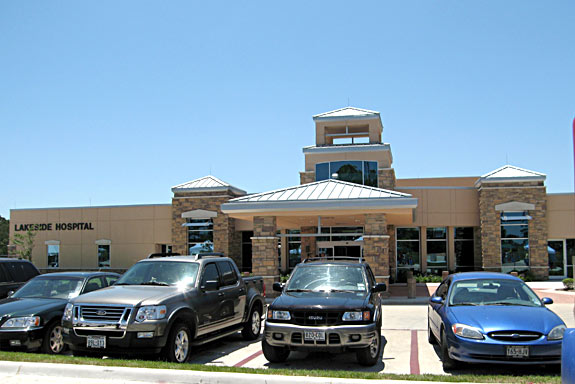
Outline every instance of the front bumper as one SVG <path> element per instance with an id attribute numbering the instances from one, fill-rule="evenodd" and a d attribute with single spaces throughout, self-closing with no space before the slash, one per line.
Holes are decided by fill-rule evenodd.
<path id="1" fill-rule="evenodd" d="M 545 336 L 537 340 L 528 342 L 507 342 L 499 341 L 487 338 L 483 340 L 466 339 L 453 335 L 449 341 L 449 356 L 453 359 L 464 362 L 473 363 L 520 364 L 561 364 L 561 356 L 562 340 L 548 341 Z M 507 346 L 525 346 L 529 347 L 529 357 L 507 357 Z"/>
<path id="2" fill-rule="evenodd" d="M 275 323 L 267 321 L 265 325 L 264 334 L 267 343 L 272 346 L 281 347 L 286 347 L 292 350 L 327 351 L 343 351 L 349 349 L 355 349 L 368 347 L 377 336 L 378 338 L 377 325 L 373 323 L 362 325 L 349 325 L 327 326 L 320 327 L 314 326 L 303 326 L 285 323 Z M 325 331 L 325 340 L 321 341 L 317 340 L 305 340 L 304 335 L 304 331 Z"/>
<path id="3" fill-rule="evenodd" d="M 43 340 L 44 332 L 43 326 L 38 328 L 13 330 L 0 330 L 0 349 L 5 350 L 11 349 L 20 350 L 32 350 L 40 348 Z"/>

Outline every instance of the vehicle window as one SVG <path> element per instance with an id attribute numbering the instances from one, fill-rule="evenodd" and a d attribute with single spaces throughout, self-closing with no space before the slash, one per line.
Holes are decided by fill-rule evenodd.
<path id="1" fill-rule="evenodd" d="M 12 295 L 15 298 L 42 298 L 65 299 L 69 299 L 78 296 L 81 289 L 83 280 L 79 278 L 53 277 L 42 277 L 32 279 Z"/>
<path id="2" fill-rule="evenodd" d="M 0 265 L 0 282 L 7 282 L 8 280 L 6 274 L 2 265 Z"/>
<path id="3" fill-rule="evenodd" d="M 146 261 L 137 263 L 118 279 L 115 285 L 192 285 L 195 283 L 199 267 L 198 263 L 192 262 L 160 261 Z"/>
<path id="4" fill-rule="evenodd" d="M 219 275 L 218 270 L 215 263 L 211 263 L 207 264 L 204 270 L 203 276 L 201 281 L 201 285 L 203 285 L 208 281 L 219 281 Z"/>
<path id="5" fill-rule="evenodd" d="M 4 264 L 8 271 L 8 274 L 11 275 L 11 281 L 22 282 L 29 280 L 28 275 L 24 269 L 24 264 L 26 263 L 18 262 L 9 262 Z"/>
<path id="6" fill-rule="evenodd" d="M 439 297 L 440 297 L 445 300 L 447 295 L 448 287 L 447 281 L 445 281 L 441 283 L 438 288 L 434 294 L 434 296 Z"/>
<path id="7" fill-rule="evenodd" d="M 223 283 L 224 286 L 236 285 L 238 279 L 234 269 L 233 268 L 229 262 L 219 262 L 218 266 L 222 275 Z"/>
<path id="8" fill-rule="evenodd" d="M 39 274 L 35 267 L 32 264 L 28 263 L 21 263 L 22 265 L 23 270 L 26 276 L 26 281 L 38 275 Z"/>
<path id="9" fill-rule="evenodd" d="M 366 267 L 368 282 L 369 280 L 369 286 L 373 287 L 375 285 L 376 281 L 375 277 L 370 267 L 368 266 Z"/>
<path id="10" fill-rule="evenodd" d="M 101 280 L 100 277 L 96 277 L 89 279 L 84 289 L 83 293 L 86 293 L 94 291 L 103 288 L 103 285 Z"/>
<path id="11" fill-rule="evenodd" d="M 335 265 L 299 265 L 293 272 L 287 287 L 287 291 L 350 291 L 365 292 L 367 280 L 366 282 L 361 266 Z"/>
<path id="12" fill-rule="evenodd" d="M 104 279 L 107 287 L 108 286 L 113 285 L 118 279 L 118 277 L 116 276 L 105 276 Z"/>
<path id="13" fill-rule="evenodd" d="M 449 304 L 454 306 L 461 305 L 504 305 L 509 306 L 513 305 L 520 306 L 542 306 L 540 299 L 524 282 L 515 280 L 505 279 L 476 279 L 472 280 L 465 280 L 454 282 L 449 299 Z"/>

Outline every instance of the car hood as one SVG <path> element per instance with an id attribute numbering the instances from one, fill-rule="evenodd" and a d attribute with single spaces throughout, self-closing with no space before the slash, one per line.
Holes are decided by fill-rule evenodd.
<path id="1" fill-rule="evenodd" d="M 461 323 L 482 329 L 486 334 L 493 331 L 510 330 L 516 330 L 538 332 L 546 334 L 554 327 L 564 323 L 555 313 L 544 307 L 508 306 L 485 306 L 465 306 L 451 307 L 450 310 L 453 316 L 452 322 Z"/>
<path id="2" fill-rule="evenodd" d="M 158 305 L 171 298 L 184 293 L 179 287 L 165 286 L 152 286 L 130 285 L 124 286 L 113 286 L 81 295 L 70 302 L 76 304 L 113 304 L 138 306 L 143 305 Z"/>
<path id="3" fill-rule="evenodd" d="M 6 299 L 0 300 L 0 317 L 4 316 L 15 317 L 41 315 L 48 312 L 55 311 L 63 311 L 68 300 L 62 299 L 32 298 L 8 298 Z"/>
<path id="4" fill-rule="evenodd" d="M 285 292 L 275 300 L 272 305 L 275 308 L 288 309 L 317 310 L 344 310 L 363 309 L 367 304 L 367 298 L 368 296 L 366 292 L 350 293 L 352 292 Z"/>

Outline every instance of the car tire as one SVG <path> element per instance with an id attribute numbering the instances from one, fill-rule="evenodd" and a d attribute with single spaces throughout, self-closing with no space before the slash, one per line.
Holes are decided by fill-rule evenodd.
<path id="1" fill-rule="evenodd" d="M 275 347 L 268 344 L 264 337 L 262 341 L 262 349 L 264 356 L 269 362 L 276 363 L 280 363 L 285 361 L 288 357 L 290 353 L 289 349 L 282 347 Z"/>
<path id="2" fill-rule="evenodd" d="M 379 328 L 376 332 L 376 336 L 370 345 L 357 351 L 356 355 L 358 363 L 363 366 L 373 366 L 379 362 L 381 357 L 382 344 L 381 341 L 381 331 Z"/>
<path id="3" fill-rule="evenodd" d="M 262 322 L 261 321 L 261 314 L 257 305 L 254 305 L 250 312 L 247 322 L 244 324 L 244 328 L 242 330 L 242 335 L 245 340 L 254 340 L 258 338 L 261 331 Z"/>
<path id="4" fill-rule="evenodd" d="M 428 334 L 428 340 L 429 344 L 435 345 L 438 343 L 436 338 L 432 331 L 429 320 L 428 318 L 428 330 L 427 328 Z"/>
<path id="5" fill-rule="evenodd" d="M 42 353 L 49 354 L 58 354 L 62 353 L 65 349 L 65 345 L 63 341 L 62 332 L 62 327 L 59 322 L 55 321 L 47 326 L 46 331 L 43 338 L 41 348 Z"/>
<path id="6" fill-rule="evenodd" d="M 180 363 L 184 363 L 188 361 L 190 357 L 191 347 L 191 342 L 192 340 L 190 328 L 185 324 L 181 322 L 177 322 L 172 327 L 169 334 L 166 346 L 164 348 L 163 355 L 166 360 L 170 362 Z"/>
<path id="7" fill-rule="evenodd" d="M 449 351 L 449 345 L 447 339 L 446 334 L 444 330 L 442 330 L 441 335 L 441 358 L 444 371 L 447 370 L 451 370 L 457 368 L 458 364 L 458 362 L 450 357 L 449 356 L 448 349 Z"/>

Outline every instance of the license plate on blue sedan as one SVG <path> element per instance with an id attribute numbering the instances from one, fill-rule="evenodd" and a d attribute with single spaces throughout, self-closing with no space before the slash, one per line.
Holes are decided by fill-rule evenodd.
<path id="1" fill-rule="evenodd" d="M 516 358 L 528 358 L 529 356 L 529 347 L 527 346 L 507 346 L 507 354 L 506 352 L 507 357 Z"/>
<path id="2" fill-rule="evenodd" d="M 106 337 L 104 336 L 88 336 L 87 339 L 87 347 L 90 348 L 105 349 L 106 347 Z"/>
<path id="3" fill-rule="evenodd" d="M 325 339 L 325 331 L 313 331 L 309 330 L 311 331 L 304 331 L 304 339 L 310 341 L 324 341 Z"/>

